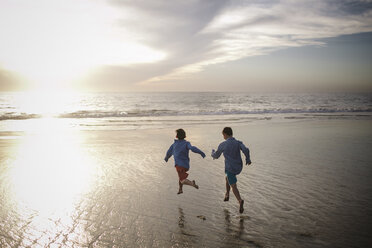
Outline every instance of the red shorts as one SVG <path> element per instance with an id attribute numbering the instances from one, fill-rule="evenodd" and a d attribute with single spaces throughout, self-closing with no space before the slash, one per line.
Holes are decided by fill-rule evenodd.
<path id="1" fill-rule="evenodd" d="M 176 165 L 175 167 L 177 171 L 179 178 L 179 180 L 180 182 L 186 179 L 187 178 L 189 174 L 186 172 L 189 170 L 183 167 L 179 166 Z"/>

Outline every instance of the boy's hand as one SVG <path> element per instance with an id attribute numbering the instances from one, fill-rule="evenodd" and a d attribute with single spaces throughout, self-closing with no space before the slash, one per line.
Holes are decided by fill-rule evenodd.
<path id="1" fill-rule="evenodd" d="M 215 157 L 214 159 L 215 150 L 216 149 L 212 149 L 212 151 L 211 155 L 213 158 L 214 161 Z"/>

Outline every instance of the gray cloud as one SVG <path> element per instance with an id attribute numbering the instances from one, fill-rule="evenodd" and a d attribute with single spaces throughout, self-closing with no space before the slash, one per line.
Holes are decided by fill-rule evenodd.
<path id="1" fill-rule="evenodd" d="M 253 1 L 243 0 L 236 1 L 212 0 L 168 1 L 164 0 L 152 1 L 108 0 L 107 3 L 117 11 L 115 26 L 124 35 L 128 35 L 128 40 L 137 42 L 166 54 L 165 59 L 152 63 L 136 64 L 132 66 L 104 66 L 86 78 L 85 83 L 97 86 L 117 88 L 135 87 L 139 84 L 145 87 L 157 82 L 175 82 L 197 72 L 203 71 L 210 66 L 234 61 L 253 56 L 269 54 L 275 51 L 291 47 L 314 46 L 326 46 L 325 38 L 372 31 L 372 1 L 364 0 L 330 0 L 326 1 L 316 0 L 303 1 L 283 0 L 257 0 Z M 10 81 L 3 76 L 2 81 Z"/>
<path id="2" fill-rule="evenodd" d="M 124 10 L 135 12 L 133 17 L 124 16 L 118 23 L 124 28 L 131 30 L 135 33 L 138 33 L 145 38 L 151 38 L 142 40 L 143 42 L 162 47 L 162 46 L 175 45 L 189 40 L 209 23 L 214 17 L 226 5 L 225 1 L 151 1 L 124 1 L 112 0 L 111 3 Z M 165 39 L 168 42 L 164 43 Z"/>
<path id="3" fill-rule="evenodd" d="M 372 9 L 372 1 L 366 0 L 358 1 L 354 0 L 336 1 L 336 0 L 331 3 L 333 4 L 339 7 L 337 8 L 344 13 L 354 15 L 359 15 L 370 12 Z"/>
<path id="4" fill-rule="evenodd" d="M 24 80 L 23 80 L 18 76 L 16 74 L 9 71 L 3 70 L 0 67 L 0 91 L 15 91 L 25 89 L 26 85 Z"/>
<path id="5" fill-rule="evenodd" d="M 123 1 L 113 0 L 109 2 L 117 8 L 123 10 L 123 18 L 118 20 L 116 24 L 121 28 L 134 34 L 137 41 L 161 51 L 166 51 L 167 55 L 167 60 L 151 64 L 137 64 L 133 67 L 123 66 L 106 66 L 90 77 L 88 80 L 97 85 L 103 81 L 112 82 L 112 87 L 116 88 L 120 83 L 129 87 L 133 84 L 139 82 L 165 75 L 171 71 L 189 64 L 193 64 L 203 60 L 208 59 L 208 53 L 212 51 L 211 42 L 219 36 L 218 34 L 199 34 L 202 29 L 226 6 L 227 1 L 157 1 L 153 2 L 143 1 Z M 134 15 L 128 15 L 124 14 L 129 12 Z"/>
<path id="6" fill-rule="evenodd" d="M 127 1 L 111 0 L 110 3 L 114 6 L 128 12 L 134 13 L 132 18 L 123 14 L 123 18 L 118 21 L 118 25 L 138 35 L 137 40 L 149 46 L 167 52 L 168 56 L 166 60 L 152 66 L 140 65 L 133 69 L 116 67 L 108 69 L 108 71 L 118 70 L 132 83 L 143 81 L 174 81 L 190 73 L 203 70 L 206 66 L 240 59 L 246 57 L 266 54 L 279 49 L 311 45 L 325 45 L 319 39 L 347 34 L 372 31 L 372 20 L 371 1 L 277 1 L 157 1 L 153 2 L 143 1 Z M 142 76 L 135 76 L 138 72 Z"/>

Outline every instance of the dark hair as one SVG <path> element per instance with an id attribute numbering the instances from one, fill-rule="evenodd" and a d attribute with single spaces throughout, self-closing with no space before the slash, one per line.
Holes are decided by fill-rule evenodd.
<path id="1" fill-rule="evenodd" d="M 182 129 L 178 129 L 176 130 L 177 136 L 176 137 L 181 140 L 183 140 L 186 136 L 186 134 L 184 130 Z"/>
<path id="2" fill-rule="evenodd" d="M 233 135 L 233 131 L 232 131 L 231 127 L 225 127 L 222 132 L 229 136 L 232 136 Z"/>

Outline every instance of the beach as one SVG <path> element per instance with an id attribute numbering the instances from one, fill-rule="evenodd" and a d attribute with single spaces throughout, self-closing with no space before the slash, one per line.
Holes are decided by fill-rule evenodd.
<path id="1" fill-rule="evenodd" d="M 238 186 L 245 203 L 245 212 L 239 215 L 237 200 L 231 195 L 229 203 L 223 201 L 225 186 L 223 157 L 214 161 L 210 156 L 211 149 L 215 149 L 222 140 L 221 130 L 230 123 L 187 124 L 182 123 L 164 128 L 152 128 L 133 130 L 72 130 L 59 126 L 33 130 L 28 132 L 2 131 L 0 138 L 0 191 L 2 202 L 0 206 L 0 247 L 366 247 L 371 246 L 372 210 L 372 185 L 370 181 L 372 174 L 370 150 L 372 143 L 372 120 L 362 116 L 355 118 L 287 118 L 279 121 L 265 120 L 232 124 L 234 136 L 245 143 L 251 150 L 252 165 L 244 167 L 238 178 Z M 190 154 L 190 179 L 194 179 L 199 185 L 199 190 L 184 185 L 184 194 L 178 195 L 178 180 L 172 157 L 167 164 L 163 159 L 175 136 L 175 128 L 185 128 L 187 140 L 208 154 L 204 160 L 199 154 Z"/>
<path id="2" fill-rule="evenodd" d="M 316 1 L 248 1 L 130 1 L 110 0 L 106 1 L 68 0 L 60 1 L 0 0 L 0 248 L 336 248 L 372 248 L 372 0 Z"/>

